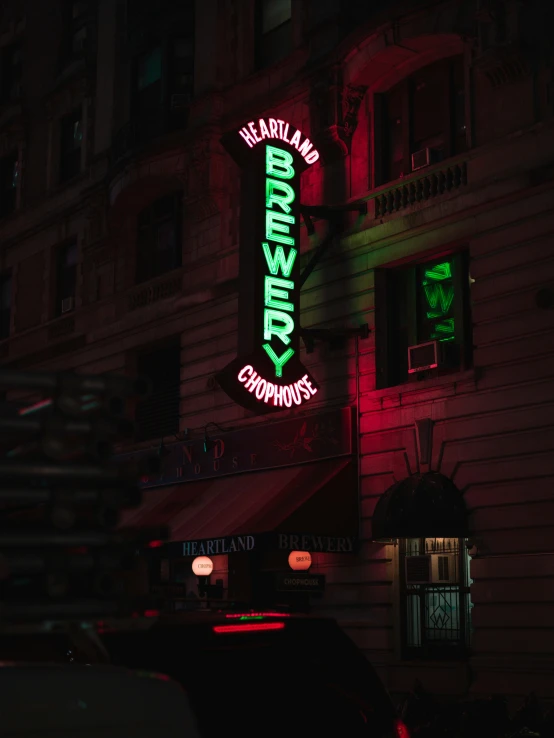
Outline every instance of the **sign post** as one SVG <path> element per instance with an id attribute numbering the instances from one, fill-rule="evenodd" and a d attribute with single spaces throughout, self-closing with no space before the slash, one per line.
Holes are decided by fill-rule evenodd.
<path id="1" fill-rule="evenodd" d="M 260 414 L 303 405 L 318 393 L 318 385 L 299 359 L 300 229 L 300 174 L 320 156 L 306 136 L 282 120 L 260 118 L 221 138 L 223 145 L 241 168 L 240 286 L 239 305 L 239 356 L 215 377 L 221 386 L 239 405 Z"/>

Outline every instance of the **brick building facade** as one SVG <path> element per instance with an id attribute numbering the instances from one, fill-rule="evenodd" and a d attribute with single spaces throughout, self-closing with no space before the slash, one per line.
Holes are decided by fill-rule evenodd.
<path id="1" fill-rule="evenodd" d="M 361 3 L 204 0 L 197 2 L 23 2 L 5 3 L 1 22 L 0 194 L 1 211 L 2 363 L 15 367 L 146 374 L 154 393 L 136 409 L 137 435 L 125 452 L 212 435 L 341 408 L 354 408 L 357 488 L 361 515 L 361 546 L 355 557 L 316 552 L 312 571 L 326 575 L 326 589 L 313 609 L 336 616 L 378 668 L 391 691 L 410 689 L 415 677 L 436 692 L 554 693 L 554 556 L 553 295 L 554 269 L 552 52 L 541 2 L 393 2 L 382 11 L 365 10 Z M 321 158 L 301 176 L 303 205 L 366 204 L 367 213 L 345 213 L 342 229 L 303 287 L 300 304 L 302 328 L 328 330 L 302 345 L 301 359 L 321 387 L 308 406 L 261 417 L 235 404 L 213 379 L 237 352 L 239 260 L 239 171 L 219 142 L 222 134 L 264 116 L 281 118 L 311 137 Z M 396 535 L 383 495 L 428 495 L 446 480 L 463 495 L 468 531 L 445 538 L 424 528 Z M 327 221 L 315 218 L 315 235 L 302 225 L 300 259 L 305 268 L 326 233 Z M 428 343 L 438 346 L 437 367 L 410 373 L 419 357 L 407 348 Z M 215 565 L 226 587 L 231 563 L 222 554 Z M 373 531 L 372 518 L 381 501 L 381 535 Z M 414 574 L 416 562 L 431 568 Z"/>

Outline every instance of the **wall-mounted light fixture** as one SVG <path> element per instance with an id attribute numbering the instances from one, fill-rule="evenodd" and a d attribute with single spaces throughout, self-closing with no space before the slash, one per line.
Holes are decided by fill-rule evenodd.
<path id="1" fill-rule="evenodd" d="M 169 448 L 167 448 L 163 438 L 162 438 L 158 447 L 157 453 L 158 459 L 162 459 L 168 456 L 171 452 Z M 177 441 L 181 441 L 185 439 L 182 437 L 179 437 L 177 434 L 172 434 Z M 188 434 L 188 431 L 186 429 L 182 434 L 185 438 Z"/>
<path id="2" fill-rule="evenodd" d="M 209 451 L 214 448 L 215 442 L 209 435 L 207 429 L 211 426 L 213 426 L 224 433 L 226 431 L 218 424 L 210 420 L 204 427 L 204 438 L 203 449 L 206 454 Z"/>

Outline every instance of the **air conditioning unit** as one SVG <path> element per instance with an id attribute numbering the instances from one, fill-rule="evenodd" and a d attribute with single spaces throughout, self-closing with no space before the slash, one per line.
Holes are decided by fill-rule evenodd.
<path id="1" fill-rule="evenodd" d="M 455 583 L 459 581 L 459 575 L 458 571 L 459 565 L 459 560 L 457 554 L 431 554 L 431 572 L 432 576 L 431 580 L 434 584 L 449 583 Z"/>
<path id="2" fill-rule="evenodd" d="M 190 102 L 190 94 L 179 93 L 181 94 L 172 94 L 170 100 L 170 108 L 172 111 L 185 109 L 189 106 Z"/>
<path id="3" fill-rule="evenodd" d="M 437 368 L 439 366 L 440 354 L 439 346 L 437 340 L 428 342 L 408 347 L 408 374 L 411 374 Z"/>
<path id="4" fill-rule="evenodd" d="M 405 578 L 406 584 L 425 584 L 431 582 L 431 555 L 422 555 L 420 556 L 405 556 Z"/>
<path id="5" fill-rule="evenodd" d="M 443 157 L 441 150 L 428 147 L 415 152 L 411 156 L 411 166 L 413 172 L 441 161 Z"/>
<path id="6" fill-rule="evenodd" d="M 63 314 L 72 311 L 74 307 L 74 298 L 72 297 L 66 297 L 68 298 L 64 298 L 61 302 L 61 313 Z"/>

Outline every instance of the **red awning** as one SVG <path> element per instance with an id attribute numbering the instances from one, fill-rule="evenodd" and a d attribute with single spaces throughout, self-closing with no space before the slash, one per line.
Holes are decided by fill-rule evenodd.
<path id="1" fill-rule="evenodd" d="M 123 522 L 124 526 L 145 525 L 168 525 L 171 529 L 171 541 L 182 541 L 227 536 L 242 533 L 258 533 L 275 530 L 338 476 L 341 471 L 352 465 L 352 459 L 347 457 L 264 471 L 232 475 L 224 477 L 166 487 L 144 489 L 144 501 L 141 507 L 127 513 Z M 321 526 L 328 527 L 333 524 L 333 514 L 326 503 L 321 509 L 316 509 L 310 527 L 316 533 L 332 533 L 334 530 L 322 530 Z M 338 490 L 332 490 L 338 506 L 347 496 L 355 500 L 357 489 L 346 490 L 337 483 Z"/>

